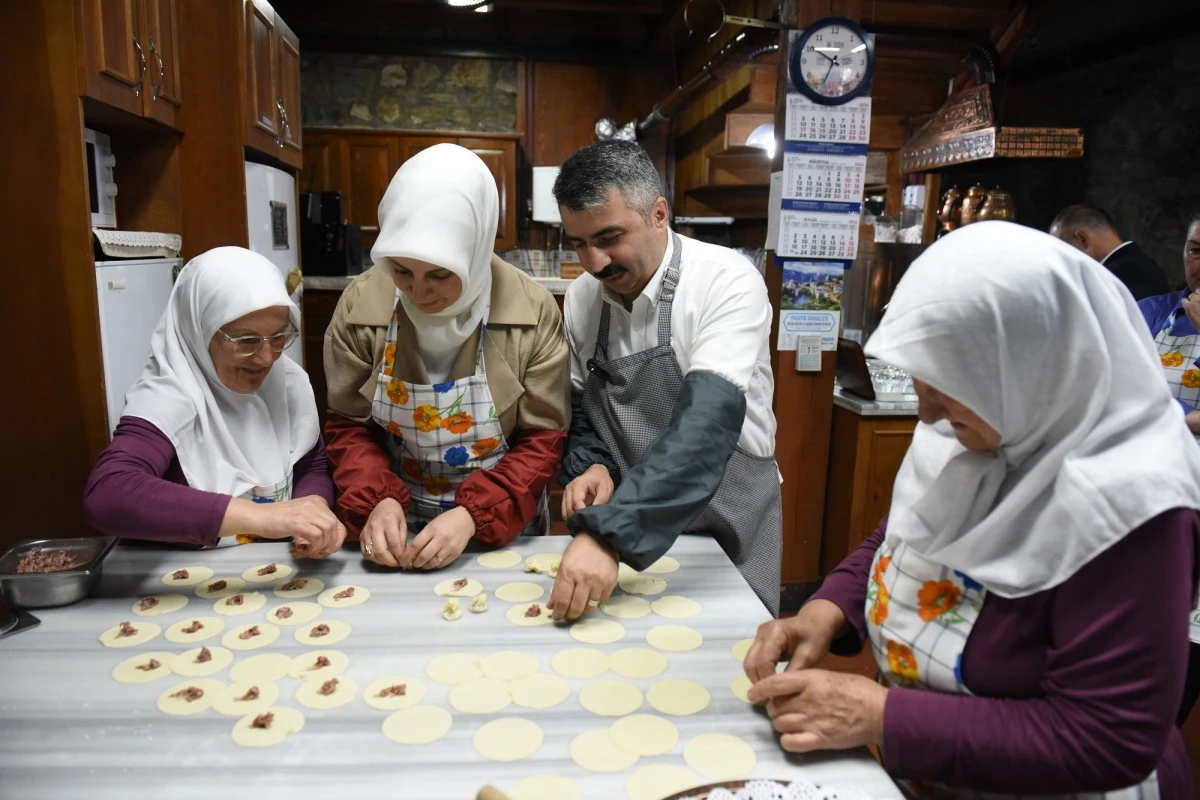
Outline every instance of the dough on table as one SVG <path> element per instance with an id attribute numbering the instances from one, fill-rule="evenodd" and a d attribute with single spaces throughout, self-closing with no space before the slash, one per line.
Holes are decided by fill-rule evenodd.
<path id="1" fill-rule="evenodd" d="M 570 635 L 575 639 L 586 644 L 609 644 L 620 640 L 626 634 L 623 626 L 614 621 L 591 616 L 575 622 L 570 628 Z"/>
<path id="2" fill-rule="evenodd" d="M 553 621 L 550 610 L 544 604 L 538 603 L 526 604 L 522 603 L 509 608 L 506 613 L 506 618 L 514 624 L 521 626 L 537 626 L 549 624 Z"/>
<path id="3" fill-rule="evenodd" d="M 344 675 L 339 675 L 334 677 L 320 678 L 305 681 L 296 692 L 295 698 L 298 703 L 309 708 L 322 710 L 336 708 L 351 702 L 357 694 L 357 684 L 353 679 Z"/>
<path id="4" fill-rule="evenodd" d="M 671 619 L 683 619 L 697 616 L 702 610 L 701 604 L 689 598 L 677 595 L 665 595 L 653 601 L 650 605 L 651 610 L 657 615 Z"/>
<path id="5" fill-rule="evenodd" d="M 258 565 L 249 568 L 242 573 L 242 579 L 250 583 L 271 583 L 287 580 L 295 571 L 292 566 L 275 562 Z"/>
<path id="6" fill-rule="evenodd" d="M 327 620 L 316 620 L 295 629 L 294 637 L 300 644 L 315 646 L 329 646 L 340 642 L 349 636 L 352 630 L 352 626 L 342 621 L 325 619 Z"/>
<path id="7" fill-rule="evenodd" d="M 214 602 L 214 612 L 226 616 L 242 616 L 254 613 L 263 608 L 266 603 L 266 596 L 256 591 L 241 592 L 220 598 Z"/>
<path id="8" fill-rule="evenodd" d="M 639 574 L 632 577 L 618 580 L 618 584 L 621 589 L 629 594 L 648 595 L 658 595 L 665 591 L 668 582 L 664 579 L 649 575 Z"/>
<path id="9" fill-rule="evenodd" d="M 452 715 L 441 707 L 416 705 L 393 712 L 383 721 L 382 728 L 384 736 L 395 743 L 405 745 L 424 745 L 440 739 L 448 733 L 452 725 Z"/>
<path id="10" fill-rule="evenodd" d="M 122 648 L 141 645 L 157 637 L 161 631 L 161 627 L 153 623 L 139 620 L 135 622 L 129 621 L 123 622 L 107 630 L 99 636 L 99 641 L 107 647 Z"/>
<path id="11" fill-rule="evenodd" d="M 238 721 L 232 730 L 231 735 L 234 742 L 243 747 L 261 747 L 278 745 L 291 735 L 300 731 L 304 726 L 304 717 L 299 711 L 286 707 L 274 706 L 260 712 L 248 714 Z M 262 722 L 267 727 L 255 727 L 255 722 Z"/>
<path id="12" fill-rule="evenodd" d="M 487 597 L 486 593 L 480 593 L 471 600 L 469 607 L 470 612 L 478 614 L 487 611 L 488 607 Z"/>
<path id="13" fill-rule="evenodd" d="M 579 693 L 579 702 L 584 709 L 599 716 L 624 716 L 637 710 L 643 704 L 643 693 L 635 686 L 620 681 L 602 680 L 587 684 Z"/>
<path id="14" fill-rule="evenodd" d="M 187 618 L 168 627 L 165 632 L 165 638 L 170 642 L 182 644 L 189 644 L 206 640 L 221 633 L 225 627 L 225 622 L 218 617 L 212 616 Z"/>
<path id="15" fill-rule="evenodd" d="M 238 682 L 227 687 L 213 700 L 212 709 L 221 715 L 237 717 L 253 713 L 262 713 L 277 702 L 280 692 L 278 686 L 272 682 Z"/>
<path id="16" fill-rule="evenodd" d="M 451 597 L 447 599 L 442 611 L 442 618 L 448 621 L 456 621 L 462 617 L 462 611 L 461 604 L 458 598 Z"/>
<path id="17" fill-rule="evenodd" d="M 639 756 L 618 746 L 612 739 L 609 728 L 600 728 L 586 731 L 574 737 L 569 746 L 569 754 L 574 762 L 591 773 L 613 773 L 625 771 L 638 762 Z"/>
<path id="18" fill-rule="evenodd" d="M 562 558 L 561 554 L 545 553 L 529 556 L 525 561 L 525 571 L 530 573 L 545 574 L 556 577 Z"/>
<path id="19" fill-rule="evenodd" d="M 508 800 L 583 800 L 582 791 L 574 781 L 558 776 L 540 775 L 526 778 L 515 784 L 507 790 Z"/>
<path id="20" fill-rule="evenodd" d="M 268 646 L 276 641 L 280 634 L 280 629 L 270 623 L 252 623 L 233 628 L 222 637 L 222 645 L 231 650 L 243 651 L 257 649 Z"/>
<path id="21" fill-rule="evenodd" d="M 678 570 L 680 566 L 679 562 L 674 558 L 667 556 L 663 556 L 642 571 L 645 573 L 658 574 L 666 574 L 674 572 Z"/>
<path id="22" fill-rule="evenodd" d="M 528 757 L 539 749 L 544 739 L 542 730 L 536 723 L 522 718 L 506 717 L 486 723 L 477 730 L 473 738 L 474 747 L 479 754 L 491 760 L 504 762 L 517 761 Z"/>
<path id="23" fill-rule="evenodd" d="M 318 603 L 322 606 L 329 608 L 336 608 L 357 606 L 369 599 L 370 593 L 365 587 L 354 585 L 340 585 L 324 590 L 318 597 Z"/>
<path id="24" fill-rule="evenodd" d="M 539 667 L 537 659 L 529 653 L 518 651 L 499 651 L 488 655 L 482 659 L 481 666 L 483 674 L 488 677 L 504 681 L 512 681 L 537 672 Z"/>
<path id="25" fill-rule="evenodd" d="M 451 684 L 457 684 L 483 676 L 481 660 L 478 656 L 472 654 L 459 652 L 444 654 L 433 659 L 426 665 L 426 673 L 431 679 L 440 683 Z"/>
<path id="26" fill-rule="evenodd" d="M 183 586 L 193 586 L 207 580 L 213 576 L 214 572 L 211 568 L 203 566 L 190 566 L 172 570 L 164 574 L 161 580 L 164 585 L 176 587 Z"/>
<path id="27" fill-rule="evenodd" d="M 652 764 L 636 770 L 626 783 L 627 800 L 658 800 L 697 786 L 703 783 L 703 778 L 682 767 L 672 764 Z"/>
<path id="28" fill-rule="evenodd" d="M 229 577 L 222 577 L 211 580 L 207 580 L 197 585 L 194 592 L 198 597 L 206 599 L 216 599 L 231 596 L 244 590 L 246 583 L 241 578 Z"/>
<path id="29" fill-rule="evenodd" d="M 482 677 L 456 684 L 449 694 L 449 703 L 454 710 L 473 714 L 492 714 L 505 708 L 512 702 L 507 682 L 488 677 Z"/>
<path id="30" fill-rule="evenodd" d="M 363 696 L 367 705 L 380 710 L 393 711 L 417 705 L 426 696 L 427 688 L 422 681 L 414 677 L 399 675 L 381 677 L 368 685 L 364 690 Z"/>
<path id="31" fill-rule="evenodd" d="M 482 554 L 476 558 L 476 563 L 483 567 L 497 569 L 514 567 L 521 563 L 522 559 L 518 552 L 511 550 L 501 550 Z"/>
<path id="32" fill-rule="evenodd" d="M 703 637 L 699 632 L 692 628 L 680 625 L 661 625 L 653 628 L 646 633 L 646 641 L 653 647 L 670 652 L 684 652 L 694 650 L 700 647 L 703 642 Z"/>
<path id="33" fill-rule="evenodd" d="M 200 678 L 177 684 L 163 691 L 159 696 L 156 704 L 159 711 L 169 715 L 184 716 L 200 713 L 211 708 L 213 702 L 225 688 L 225 684 L 217 680 Z"/>
<path id="34" fill-rule="evenodd" d="M 636 577 L 639 573 L 627 564 L 621 562 L 618 566 L 618 582 L 631 578 Z"/>
<path id="35" fill-rule="evenodd" d="M 279 653 L 267 653 L 252 656 L 238 662 L 231 667 L 229 674 L 230 679 L 237 683 L 272 683 L 288 675 L 291 667 L 292 657 Z"/>
<path id="36" fill-rule="evenodd" d="M 718 780 L 727 780 L 744 775 L 754 769 L 756 762 L 756 757 L 752 748 L 743 740 L 735 736 L 724 734 L 702 734 L 688 741 L 683 750 L 683 757 L 686 764 L 694 770 L 705 776 Z"/>
<path id="37" fill-rule="evenodd" d="M 545 594 L 545 590 L 541 585 L 530 582 L 511 582 L 499 586 L 494 593 L 497 599 L 507 602 L 516 603 L 527 603 L 539 599 Z"/>
<path id="38" fill-rule="evenodd" d="M 675 724 L 661 717 L 648 714 L 633 714 L 617 720 L 609 729 L 609 734 L 614 744 L 620 748 L 638 756 L 650 757 L 663 755 L 673 749 L 679 741 L 679 733 Z"/>
<path id="39" fill-rule="evenodd" d="M 215 674 L 229 667 L 233 660 L 233 653 L 228 649 L 216 646 L 208 647 L 201 646 L 184 652 L 175 656 L 172 661 L 171 668 L 175 674 L 187 677 L 203 677 Z"/>
<path id="40" fill-rule="evenodd" d="M 754 641 L 753 638 L 738 640 L 731 648 L 731 654 L 738 662 L 744 662 L 746 656 Z"/>
<path id="41" fill-rule="evenodd" d="M 326 587 L 321 579 L 306 577 L 295 577 L 279 583 L 274 586 L 274 594 L 282 599 L 290 600 L 303 598 L 318 594 Z"/>
<path id="42" fill-rule="evenodd" d="M 647 679 L 656 677 L 664 672 L 668 666 L 668 662 L 665 656 L 658 652 L 647 648 L 625 648 L 610 655 L 610 667 L 612 671 L 623 677 L 633 679 Z"/>
<path id="43" fill-rule="evenodd" d="M 128 684 L 137 684 L 149 682 L 172 674 L 171 663 L 174 658 L 174 653 L 159 651 L 150 651 L 133 656 L 119 663 L 112 671 L 112 677 L 118 682 Z"/>
<path id="44" fill-rule="evenodd" d="M 611 596 L 599 606 L 600 611 L 612 617 L 626 619 L 635 619 L 643 617 L 649 614 L 651 610 L 651 604 L 643 598 L 632 595 L 625 594 Z"/>
<path id="45" fill-rule="evenodd" d="M 267 614 L 268 621 L 282 626 L 295 626 L 304 625 L 316 619 L 323 612 L 323 608 L 315 602 L 301 601 L 295 601 L 281 604 L 271 609 Z"/>
<path id="46" fill-rule="evenodd" d="M 438 583 L 434 589 L 435 594 L 446 597 L 473 597 L 483 591 L 483 584 L 473 579 L 460 577 L 447 579 Z"/>
<path id="47" fill-rule="evenodd" d="M 748 691 L 752 684 L 748 676 L 744 674 L 739 674 L 733 681 L 730 688 L 733 694 L 740 700 L 748 704 L 752 704 L 748 696 Z"/>
<path id="48" fill-rule="evenodd" d="M 691 716 L 703 710 L 710 704 L 710 693 L 702 686 L 690 680 L 672 679 L 653 683 L 646 692 L 646 699 L 650 706 L 660 712 L 673 716 Z"/>
<path id="49" fill-rule="evenodd" d="M 602 651 L 592 648 L 570 648 L 559 651 L 551 659 L 551 668 L 556 672 L 568 678 L 587 679 L 596 677 L 608 671 L 610 667 L 610 657 Z"/>
<path id="50" fill-rule="evenodd" d="M 508 684 L 513 703 L 524 708 L 543 709 L 554 707 L 564 702 L 570 696 L 570 687 L 565 680 L 555 675 L 540 673 L 536 673 L 513 681 Z"/>
<path id="51" fill-rule="evenodd" d="M 294 678 L 305 680 L 325 679 L 338 676 L 349 666 L 349 659 L 347 655 L 339 651 L 329 650 L 317 650 L 302 654 L 293 658 L 289 670 L 289 675 Z"/>
<path id="52" fill-rule="evenodd" d="M 185 607 L 188 603 L 188 598 L 181 594 L 162 594 L 144 597 L 135 602 L 131 609 L 133 613 L 142 616 L 156 616 L 175 612 Z"/>

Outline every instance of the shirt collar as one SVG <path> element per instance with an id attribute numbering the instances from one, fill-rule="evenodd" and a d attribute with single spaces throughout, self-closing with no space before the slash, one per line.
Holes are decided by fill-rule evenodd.
<path id="1" fill-rule="evenodd" d="M 660 296 L 667 265 L 672 257 L 674 244 L 673 237 L 668 233 L 667 246 L 661 261 L 651 279 L 643 289 L 639 297 L 635 299 L 634 304 L 645 298 L 651 308 L 656 307 Z M 622 297 L 601 283 L 601 296 L 604 301 L 626 312 Z"/>
<path id="2" fill-rule="evenodd" d="M 1132 241 L 1125 241 L 1114 248 L 1100 260 L 1100 264 L 1105 264 L 1110 257 L 1115 253 L 1128 245 L 1132 244 Z"/>

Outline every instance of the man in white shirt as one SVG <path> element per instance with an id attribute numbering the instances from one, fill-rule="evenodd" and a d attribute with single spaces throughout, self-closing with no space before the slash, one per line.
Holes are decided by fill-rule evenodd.
<path id="1" fill-rule="evenodd" d="M 773 614 L 778 610 L 782 519 L 778 471 L 774 458 L 773 380 L 768 345 L 772 311 L 763 279 L 748 261 L 731 250 L 679 236 L 669 229 L 669 210 L 654 163 L 639 145 L 609 140 L 583 148 L 564 162 L 554 187 L 565 233 L 590 276 L 577 279 L 566 293 L 564 312 L 571 362 L 573 421 L 560 475 L 566 482 L 562 510 L 574 539 L 564 554 L 550 602 L 554 618 L 575 618 L 606 600 L 616 584 L 619 560 L 643 570 L 663 555 L 682 532 L 714 536 Z"/>
<path id="2" fill-rule="evenodd" d="M 1132 241 L 1124 240 L 1119 233 L 1111 216 L 1101 208 L 1076 203 L 1063 209 L 1051 223 L 1048 232 L 1085 253 L 1109 269 L 1129 290 L 1135 300 L 1165 294 L 1170 290 L 1165 274 L 1159 265 Z"/>

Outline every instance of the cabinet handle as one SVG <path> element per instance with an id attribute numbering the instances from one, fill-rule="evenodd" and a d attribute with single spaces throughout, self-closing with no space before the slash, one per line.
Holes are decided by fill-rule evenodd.
<path id="1" fill-rule="evenodd" d="M 165 64 L 160 52 L 156 46 L 153 36 L 149 36 L 149 41 L 150 51 L 154 56 L 158 65 L 158 77 L 152 88 L 152 100 L 156 102 L 159 98 L 165 77 Z"/>
<path id="2" fill-rule="evenodd" d="M 290 138 L 290 126 L 286 109 L 281 99 L 277 99 L 276 103 L 280 116 L 281 123 L 279 136 L 277 138 L 277 143 L 280 148 L 285 147 L 285 140 Z"/>
<path id="3" fill-rule="evenodd" d="M 135 97 L 141 97 L 141 86 L 147 72 L 147 60 L 143 49 L 138 40 L 137 34 L 135 31 L 132 35 L 133 44 L 140 60 L 140 70 L 134 88 Z"/>

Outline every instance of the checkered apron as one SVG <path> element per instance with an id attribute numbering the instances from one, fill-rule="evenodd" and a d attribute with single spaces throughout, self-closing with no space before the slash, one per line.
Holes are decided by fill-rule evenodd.
<path id="1" fill-rule="evenodd" d="M 416 534 L 438 515 L 454 507 L 457 487 L 476 470 L 493 468 L 509 450 L 487 380 L 484 362 L 484 340 L 487 330 L 485 311 L 477 353 L 475 373 L 470 377 L 427 385 L 409 383 L 392 377 L 397 341 L 398 323 L 394 312 L 387 334 L 384 360 L 372 405 L 372 418 L 387 432 L 386 447 L 393 469 L 409 489 L 412 499 L 407 519 L 410 534 Z M 548 533 L 547 497 L 543 491 L 538 512 L 522 531 L 523 536 Z"/>
<path id="2" fill-rule="evenodd" d="M 962 658 L 966 643 L 983 607 L 988 591 L 968 576 L 928 560 L 900 541 L 893 547 L 887 539 L 878 548 L 872 564 L 865 609 L 870 642 L 882 681 L 887 685 L 971 695 L 962 678 Z M 987 793 L 900 780 L 899 784 L 908 797 L 983 800 L 1019 800 L 1023 795 Z M 1113 792 L 1029 796 L 1047 800 L 1159 800 L 1157 773 L 1152 773 L 1142 784 Z"/>
<path id="3" fill-rule="evenodd" d="M 292 485 L 292 475 L 290 472 L 284 480 L 269 486 L 256 486 L 242 494 L 239 498 L 262 504 L 284 502 L 291 499 Z M 238 534 L 234 536 L 219 537 L 216 547 L 224 547 L 258 542 L 271 541 L 254 535 L 244 534 Z"/>
<path id="4" fill-rule="evenodd" d="M 648 447 L 662 435 L 671 420 L 684 378 L 671 345 L 671 312 L 680 269 L 681 243 L 672 231 L 673 255 L 665 273 L 659 301 L 657 346 L 619 359 L 608 360 L 610 306 L 603 302 L 596 346 L 585 385 L 583 405 L 589 420 L 604 441 L 622 473 L 641 462 Z M 684 532 L 713 535 L 772 614 L 779 614 L 782 520 L 778 469 L 774 457 L 757 457 L 738 447 L 728 460 L 719 488 L 703 512 Z"/>

